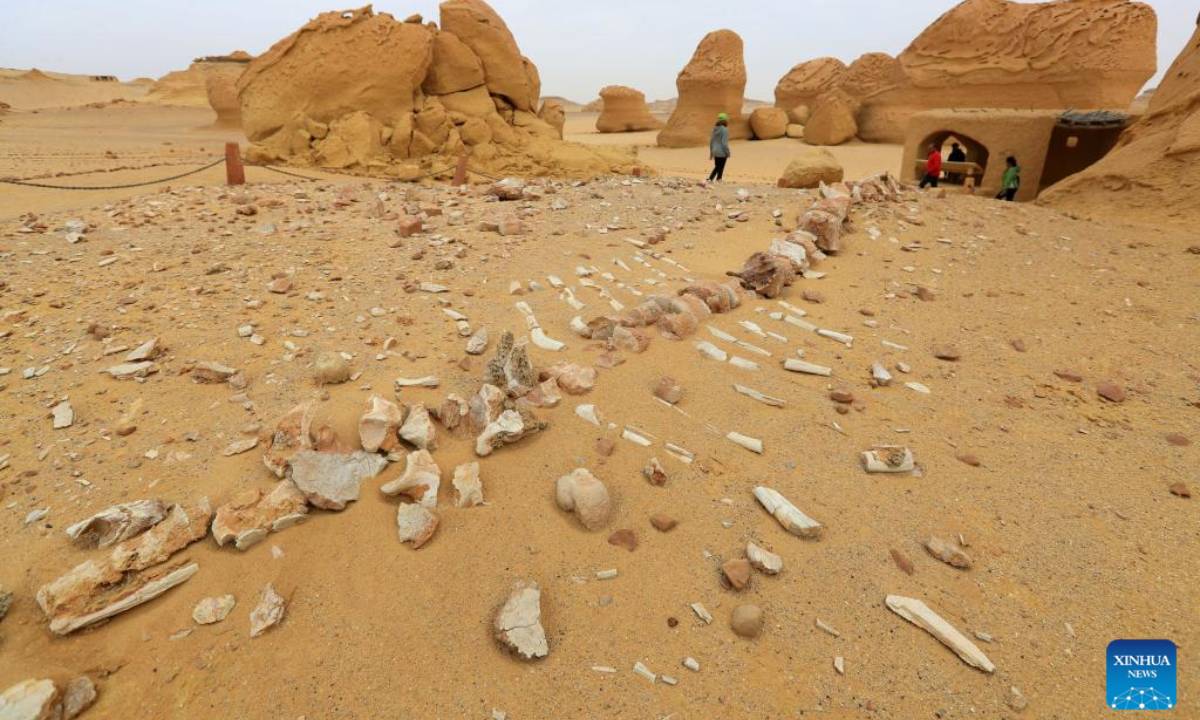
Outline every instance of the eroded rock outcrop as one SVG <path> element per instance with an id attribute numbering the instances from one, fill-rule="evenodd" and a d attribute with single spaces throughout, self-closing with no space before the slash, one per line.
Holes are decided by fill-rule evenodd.
<path id="1" fill-rule="evenodd" d="M 1187 45 L 1169 69 L 1151 99 L 1147 113 L 1123 132 L 1116 148 L 1094 165 L 1052 186 L 1038 199 L 1039 203 L 1092 215 L 1115 217 L 1126 223 L 1136 218 L 1157 224 L 1174 223 L 1193 228 L 1200 217 L 1200 206 L 1195 202 L 1194 189 L 1200 182 L 1200 33 L 1199 26 Z"/>
<path id="2" fill-rule="evenodd" d="M 208 103 L 217 115 L 213 128 L 241 129 L 241 110 L 238 98 L 237 83 L 245 69 L 247 61 L 232 61 L 213 62 L 204 79 L 204 86 Z"/>
<path id="3" fill-rule="evenodd" d="M 251 62 L 237 84 L 245 134 L 253 143 L 247 154 L 249 161 L 371 170 L 411 181 L 454 165 L 459 156 L 470 150 L 472 167 L 488 173 L 587 175 L 630 172 L 637 162 L 632 153 L 623 149 L 581 146 L 562 142 L 563 113 L 550 101 L 539 108 L 540 80 L 536 66 L 524 56 L 503 20 L 482 0 L 449 0 L 441 5 L 441 26 L 399 21 L 385 13 L 375 13 L 370 7 L 322 14 Z"/>
<path id="4" fill-rule="evenodd" d="M 601 114 L 596 123 L 596 130 L 601 133 L 615 133 L 657 130 L 663 128 L 663 122 L 651 115 L 642 92 L 630 87 L 613 85 L 604 87 L 600 92 Z"/>
<path id="5" fill-rule="evenodd" d="M 902 142 L 906 122 L 914 113 L 935 108 L 1024 108 L 1057 109 L 1086 108 L 1126 108 L 1156 69 L 1156 15 L 1148 5 L 1130 0 L 1073 0 L 1036 4 L 1016 3 L 1003 0 L 967 0 L 937 19 L 898 56 L 894 82 L 866 97 L 858 118 L 860 138 L 877 142 Z"/>
<path id="6" fill-rule="evenodd" d="M 813 106 L 821 95 L 839 85 L 847 73 L 847 67 L 842 61 L 831 57 L 823 57 L 801 63 L 795 66 L 780 80 L 775 89 L 775 106 L 785 111 L 791 111 L 799 106 Z M 800 124 L 805 122 L 794 120 Z"/>
<path id="7" fill-rule="evenodd" d="M 741 37 L 731 30 L 719 30 L 705 35 L 690 61 L 677 76 L 678 102 L 666 126 L 660 133 L 657 140 L 659 147 L 694 147 L 707 145 L 711 135 L 711 130 L 720 113 L 729 114 L 729 139 L 748 139 L 751 135 L 749 123 L 742 113 L 746 75 Z"/>

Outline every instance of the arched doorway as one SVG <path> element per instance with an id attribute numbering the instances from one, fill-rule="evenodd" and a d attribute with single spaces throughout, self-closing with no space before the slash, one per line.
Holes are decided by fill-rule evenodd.
<path id="1" fill-rule="evenodd" d="M 980 183 L 985 175 L 990 153 L 985 145 L 962 133 L 947 129 L 929 134 L 919 146 L 922 167 L 927 148 L 931 145 L 939 148 L 942 154 L 944 167 L 943 182 L 950 184 L 960 185 L 965 184 L 967 176 L 974 176 L 976 184 Z M 966 156 L 966 165 L 950 163 L 948 159 L 954 143 L 960 145 Z"/>

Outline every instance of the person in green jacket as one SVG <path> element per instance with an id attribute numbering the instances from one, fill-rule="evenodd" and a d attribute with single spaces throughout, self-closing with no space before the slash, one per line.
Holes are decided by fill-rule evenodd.
<path id="1" fill-rule="evenodd" d="M 1021 170 L 1015 157 L 1010 156 L 1005 159 L 1007 166 L 1003 175 L 1002 188 L 995 198 L 998 200 L 1014 201 L 1016 193 L 1018 192 L 1020 185 L 1020 174 Z"/>
<path id="2" fill-rule="evenodd" d="M 718 116 L 717 122 L 713 128 L 710 140 L 710 159 L 714 161 L 714 168 L 708 179 L 709 182 L 722 180 L 726 162 L 731 155 L 729 144 L 728 121 L 729 117 L 727 113 L 722 112 Z"/>

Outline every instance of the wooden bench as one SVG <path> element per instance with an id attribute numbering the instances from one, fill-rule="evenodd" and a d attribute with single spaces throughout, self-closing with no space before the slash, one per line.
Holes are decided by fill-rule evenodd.
<path id="1" fill-rule="evenodd" d="M 943 174 L 950 174 L 968 176 L 973 176 L 979 178 L 983 175 L 984 168 L 977 163 L 968 161 L 964 162 L 958 162 L 944 161 L 942 165 L 942 170 Z M 915 164 L 918 169 L 918 177 L 922 177 L 925 173 L 926 161 L 925 159 L 915 161 Z"/>

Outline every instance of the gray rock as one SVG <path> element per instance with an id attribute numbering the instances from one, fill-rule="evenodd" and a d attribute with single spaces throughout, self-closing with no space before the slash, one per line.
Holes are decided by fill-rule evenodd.
<path id="1" fill-rule="evenodd" d="M 292 481 L 305 496 L 310 504 L 322 509 L 338 511 L 345 509 L 347 504 L 358 499 L 362 481 L 376 476 L 388 465 L 386 458 L 376 454 L 359 451 L 349 454 L 321 453 L 304 449 L 289 460 Z"/>
<path id="2" fill-rule="evenodd" d="M 225 619 L 236 605 L 236 601 L 233 595 L 222 596 L 205 598 L 198 602 L 192 611 L 192 617 L 195 622 L 200 625 L 214 624 Z"/>
<path id="3" fill-rule="evenodd" d="M 540 590 L 535 586 L 517 590 L 512 593 L 501 608 L 495 619 L 496 637 L 503 645 L 522 659 L 530 660 L 547 656 L 549 649 L 544 629 L 540 623 Z"/>

